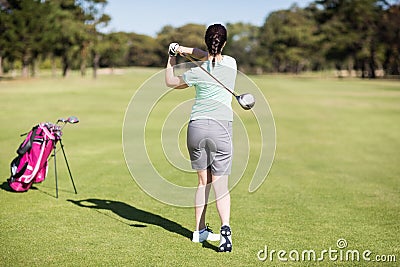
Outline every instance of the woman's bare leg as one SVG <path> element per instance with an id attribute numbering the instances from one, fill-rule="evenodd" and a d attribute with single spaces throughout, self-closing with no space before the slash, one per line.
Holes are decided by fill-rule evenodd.
<path id="1" fill-rule="evenodd" d="M 198 177 L 198 186 L 197 191 L 195 197 L 195 213 L 196 227 L 196 231 L 203 229 L 206 227 L 205 218 L 207 208 L 207 204 L 210 191 L 212 178 L 211 172 L 210 168 L 206 170 L 199 170 L 197 171 Z"/>
<path id="2" fill-rule="evenodd" d="M 228 177 L 227 175 L 221 176 L 214 176 L 213 174 L 212 178 L 213 186 L 216 198 L 216 205 L 221 221 L 221 225 L 228 225 L 229 227 L 230 215 L 230 194 L 228 188 Z"/>

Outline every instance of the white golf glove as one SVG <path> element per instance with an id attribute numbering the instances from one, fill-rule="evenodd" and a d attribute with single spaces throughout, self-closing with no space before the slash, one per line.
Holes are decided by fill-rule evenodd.
<path id="1" fill-rule="evenodd" d="M 169 50 L 168 52 L 170 56 L 176 56 L 178 52 L 178 48 L 181 46 L 177 43 L 171 43 L 169 46 Z"/>

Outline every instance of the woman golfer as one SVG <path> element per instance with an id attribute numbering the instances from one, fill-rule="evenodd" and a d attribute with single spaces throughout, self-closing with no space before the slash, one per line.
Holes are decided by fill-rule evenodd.
<path id="1" fill-rule="evenodd" d="M 198 186 L 195 198 L 195 210 L 196 228 L 193 234 L 192 242 L 220 241 L 219 252 L 231 252 L 232 248 L 231 230 L 229 225 L 230 215 L 230 195 L 228 189 L 228 176 L 231 171 L 233 149 L 232 144 L 232 128 L 233 114 L 231 106 L 232 96 L 208 74 L 199 67 L 192 68 L 179 77 L 174 75 L 173 67 L 176 63 L 176 54 L 188 55 L 204 61 L 201 66 L 230 89 L 234 90 L 237 68 L 235 59 L 229 56 L 221 54 L 227 39 L 227 30 L 222 24 L 215 24 L 208 27 L 205 34 L 205 41 L 208 52 L 200 49 L 181 46 L 176 43 L 171 43 L 169 47 L 169 56 L 165 76 L 166 85 L 172 88 L 183 89 L 194 85 L 196 93 L 195 100 L 191 113 L 187 134 L 187 144 L 192 166 L 197 172 L 198 178 Z M 216 197 L 216 205 L 221 221 L 220 235 L 213 233 L 206 224 L 205 218 L 211 183 Z"/>

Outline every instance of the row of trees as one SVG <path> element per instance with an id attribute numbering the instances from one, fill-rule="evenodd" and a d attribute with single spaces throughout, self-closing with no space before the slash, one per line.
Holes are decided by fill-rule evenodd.
<path id="1" fill-rule="evenodd" d="M 400 22 L 400 1 L 370 0 L 320 0 L 314 2 L 304 9 L 293 7 L 289 10 L 284 10 L 272 13 L 267 19 L 260 32 L 259 43 L 261 49 L 266 49 L 267 53 L 260 53 L 262 59 L 259 63 L 264 70 L 297 72 L 307 70 L 319 70 L 331 66 L 339 70 L 346 69 L 350 72 L 357 70 L 362 77 L 375 78 L 378 71 L 384 70 L 387 75 L 400 75 Z"/>
<path id="2" fill-rule="evenodd" d="M 97 30 L 110 21 L 110 17 L 103 12 L 108 0 L 52 0 L 48 1 L 42 0 L 0 0 L 0 75 L 3 71 L 6 64 L 8 69 L 14 69 L 16 62 L 21 62 L 22 76 L 28 76 L 30 66 L 32 75 L 35 75 L 36 64 L 39 60 L 50 59 L 55 69 L 57 60 L 61 62 L 63 75 L 64 77 L 71 68 L 79 66 L 84 75 L 90 58 L 94 68 L 98 68 L 103 46 L 101 40 L 102 34 Z"/>
<path id="3" fill-rule="evenodd" d="M 290 9 L 273 12 L 267 17 L 263 26 L 259 27 L 254 25 L 241 23 L 227 24 L 229 36 L 224 52 L 235 57 L 241 70 L 249 73 L 282 72 L 298 73 L 305 71 L 315 71 L 334 68 L 358 73 L 360 76 L 374 78 L 382 69 L 386 75 L 400 75 L 400 1 L 374 0 L 316 0 L 303 9 L 294 4 Z M 173 41 L 189 46 L 199 47 L 205 49 L 203 40 L 205 25 L 189 24 L 176 28 L 169 26 L 163 27 L 156 37 L 124 32 L 102 33 L 101 29 L 110 21 L 110 17 L 103 12 L 108 0 L 0 0 L 0 73 L 21 66 L 23 76 L 34 75 L 38 63 L 47 62 L 55 70 L 61 66 L 64 77 L 72 69 L 80 69 L 83 76 L 88 66 L 93 67 L 95 76 L 98 67 L 147 66 L 160 67 L 165 65 L 168 44 Z"/>

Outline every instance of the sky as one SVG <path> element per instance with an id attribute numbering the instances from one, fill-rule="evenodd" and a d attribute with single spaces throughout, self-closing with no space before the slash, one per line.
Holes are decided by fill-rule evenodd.
<path id="1" fill-rule="evenodd" d="M 304 7 L 314 1 L 308 0 L 249 0 L 245 1 L 225 0 L 201 0 L 195 1 L 173 0 L 109 0 L 104 12 L 111 16 L 111 21 L 107 27 L 101 31 L 108 33 L 120 31 L 144 34 L 155 37 L 163 26 L 170 25 L 174 27 L 179 27 L 189 23 L 209 25 L 215 23 L 222 23 L 222 24 L 239 22 L 250 23 L 257 26 L 262 26 L 269 13 L 277 10 L 290 8 L 294 2 L 300 7 Z"/>

